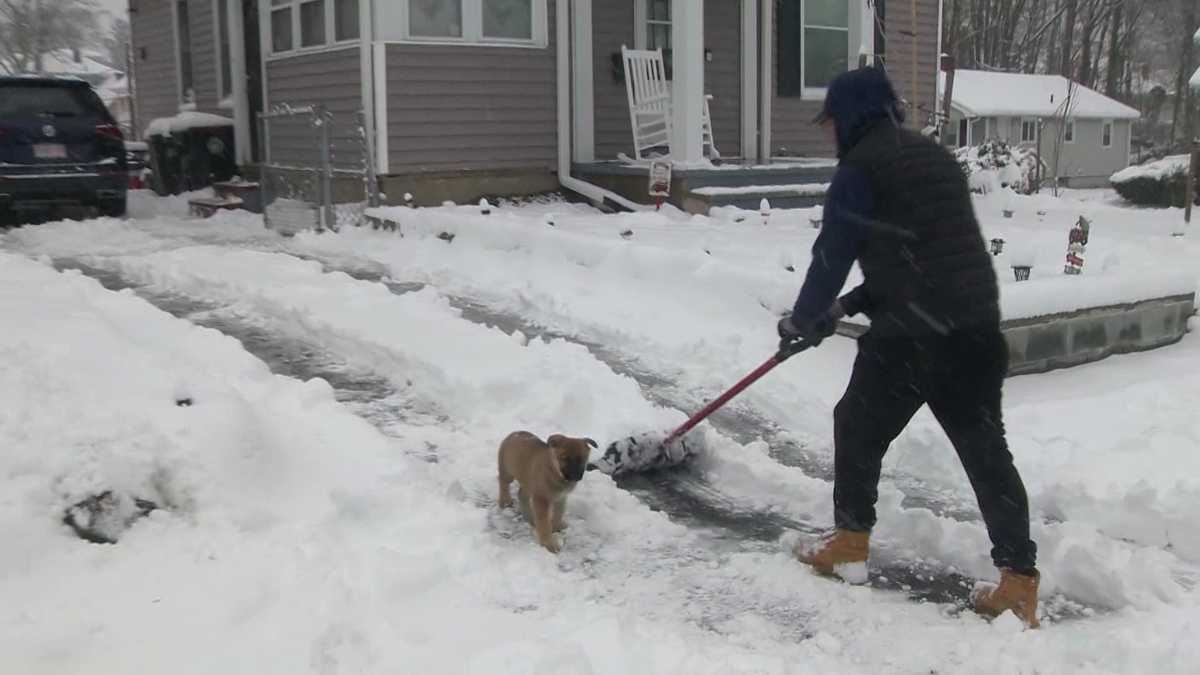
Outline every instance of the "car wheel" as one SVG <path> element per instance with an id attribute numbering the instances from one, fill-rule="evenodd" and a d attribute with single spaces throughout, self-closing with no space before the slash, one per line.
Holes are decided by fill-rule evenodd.
<path id="1" fill-rule="evenodd" d="M 107 217 L 118 218 L 124 217 L 127 212 L 127 200 L 123 198 L 117 201 L 103 202 L 98 205 L 98 210 L 101 216 Z"/>

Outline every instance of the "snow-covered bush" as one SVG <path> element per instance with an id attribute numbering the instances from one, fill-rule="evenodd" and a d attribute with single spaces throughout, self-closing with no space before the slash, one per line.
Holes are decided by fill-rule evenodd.
<path id="1" fill-rule="evenodd" d="M 967 177 L 972 192 L 985 194 L 1006 187 L 1025 194 L 1031 193 L 1036 189 L 1038 162 L 1037 155 L 1033 150 L 1011 145 L 1002 140 L 991 140 L 977 146 L 963 147 L 955 151 L 955 156 Z"/>
<path id="2" fill-rule="evenodd" d="M 1142 165 L 1129 167 L 1111 176 L 1110 181 L 1117 192 L 1125 199 L 1137 205 L 1166 207 L 1171 206 L 1184 207 L 1186 199 L 1186 180 L 1188 168 L 1188 155 L 1174 155 Z"/>

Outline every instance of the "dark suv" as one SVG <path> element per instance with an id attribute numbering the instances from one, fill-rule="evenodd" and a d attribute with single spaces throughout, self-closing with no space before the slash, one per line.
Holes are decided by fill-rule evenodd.
<path id="1" fill-rule="evenodd" d="M 87 82 L 71 78 L 13 76 L 0 78 L 0 223 L 25 220 L 20 216 L 29 211 L 42 211 L 61 206 L 96 207 L 103 216 L 125 215 L 128 178 L 123 134 L 105 106 Z"/>

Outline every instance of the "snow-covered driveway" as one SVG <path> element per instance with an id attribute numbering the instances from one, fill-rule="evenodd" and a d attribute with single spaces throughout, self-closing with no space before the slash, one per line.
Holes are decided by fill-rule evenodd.
<path id="1" fill-rule="evenodd" d="M 990 577 L 986 539 L 953 453 L 929 416 L 919 415 L 888 456 L 875 562 L 877 590 L 830 583 L 803 571 L 784 551 L 792 530 L 812 531 L 829 523 L 830 410 L 847 378 L 854 343 L 835 339 L 759 384 L 707 430 L 715 453 L 679 477 L 627 482 L 590 474 L 571 503 L 565 551 L 556 559 L 534 546 L 528 528 L 493 508 L 495 443 L 516 427 L 614 439 L 634 431 L 665 428 L 771 353 L 773 314 L 794 296 L 812 234 L 804 218 L 767 228 L 645 215 L 605 216 L 563 203 L 497 211 L 486 218 L 466 208 L 402 213 L 401 234 L 367 230 L 279 239 L 246 214 L 191 221 L 169 200 L 142 199 L 132 220 L 53 224 L 5 234 L 0 259 L 0 524 L 6 545 L 0 555 L 0 664 L 4 672 L 502 673 L 1091 672 L 1189 672 L 1195 663 L 1200 559 L 1200 346 L 1191 335 L 1176 347 L 1008 383 L 1006 406 L 1012 446 L 1032 497 L 1050 622 L 1044 631 L 1022 632 L 1005 620 L 990 625 L 953 605 L 962 577 Z M 149 496 L 168 507 L 137 523 L 116 546 L 85 545 L 58 522 L 64 506 L 105 487 Z M 1196 261 L 1191 241 L 1127 234 L 1104 255 L 1134 270 L 1145 250 Z M 912 602 L 902 588 L 939 602 Z"/>

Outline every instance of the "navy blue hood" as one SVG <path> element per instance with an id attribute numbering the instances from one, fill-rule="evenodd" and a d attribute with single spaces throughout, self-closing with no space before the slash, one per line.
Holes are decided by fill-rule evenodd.
<path id="1" fill-rule="evenodd" d="M 828 87 L 823 109 L 817 119 L 832 119 L 836 129 L 838 157 L 842 157 L 852 149 L 874 125 L 882 120 L 889 120 L 898 126 L 904 122 L 904 114 L 894 89 L 885 72 L 878 67 L 864 67 L 846 72 L 836 77 Z"/>

